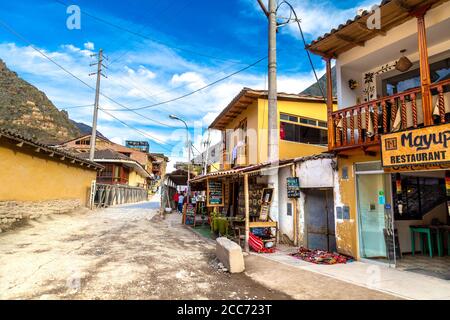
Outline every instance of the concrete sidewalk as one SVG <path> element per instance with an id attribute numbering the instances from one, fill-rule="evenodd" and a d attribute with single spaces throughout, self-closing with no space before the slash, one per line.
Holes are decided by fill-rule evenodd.
<path id="1" fill-rule="evenodd" d="M 296 251 L 291 247 L 279 246 L 278 250 L 272 254 L 252 254 L 296 268 L 316 273 L 370 289 L 375 290 L 397 296 L 405 299 L 424 300 L 450 300 L 450 281 L 440 279 L 433 277 L 411 272 L 398 270 L 377 264 L 373 264 L 357 261 L 345 264 L 325 265 L 319 265 L 311 263 L 289 256 L 289 253 Z"/>

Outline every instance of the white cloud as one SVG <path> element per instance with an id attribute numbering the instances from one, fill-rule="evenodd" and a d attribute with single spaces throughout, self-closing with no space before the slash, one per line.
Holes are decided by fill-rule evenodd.
<path id="1" fill-rule="evenodd" d="M 184 72 L 186 73 L 178 74 L 174 74 L 171 80 L 171 83 L 175 85 L 183 84 L 187 84 L 187 87 L 192 90 L 194 90 L 202 87 L 206 85 L 205 81 L 201 75 L 195 72 Z"/>
<path id="2" fill-rule="evenodd" d="M 95 49 L 94 44 L 93 42 L 88 42 L 84 43 L 84 48 L 87 50 L 93 51 Z"/>

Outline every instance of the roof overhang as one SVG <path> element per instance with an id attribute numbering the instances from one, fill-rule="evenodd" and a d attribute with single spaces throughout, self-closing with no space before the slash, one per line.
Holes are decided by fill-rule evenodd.
<path id="1" fill-rule="evenodd" d="M 228 105 L 216 118 L 209 127 L 211 129 L 223 130 L 225 127 L 245 110 L 255 101 L 258 99 L 268 99 L 268 94 L 266 90 L 256 90 L 248 88 L 243 88 L 233 99 Z M 290 101 L 299 102 L 314 102 L 325 103 L 323 97 L 319 97 L 310 95 L 296 94 L 292 94 L 280 92 L 277 96 L 278 100 Z"/>
<path id="2" fill-rule="evenodd" d="M 365 10 L 361 15 L 356 16 L 345 23 L 338 26 L 309 44 L 306 48 L 311 52 L 321 56 L 335 58 L 339 55 L 357 46 L 364 46 L 366 41 L 380 35 L 386 35 L 386 32 L 395 27 L 402 24 L 407 21 L 414 18 L 413 12 L 418 9 L 425 6 L 435 7 L 449 0 L 384 0 L 379 4 L 381 20 L 381 29 L 369 29 L 367 26 L 367 20 L 371 17 L 373 13 Z"/>
<path id="3" fill-rule="evenodd" d="M 152 175 L 145 170 L 140 164 L 134 161 L 125 160 L 119 159 L 94 159 L 94 162 L 101 163 L 119 163 L 134 170 L 141 176 L 145 178 L 152 178 Z"/>

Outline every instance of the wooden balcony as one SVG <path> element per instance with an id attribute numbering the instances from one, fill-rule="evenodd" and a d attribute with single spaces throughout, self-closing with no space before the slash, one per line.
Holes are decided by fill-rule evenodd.
<path id="1" fill-rule="evenodd" d="M 361 148 L 366 149 L 374 146 L 378 146 L 380 142 L 380 136 L 387 133 L 422 127 L 424 126 L 424 112 L 422 107 L 421 92 L 421 86 L 401 93 L 375 100 L 351 107 L 339 110 L 331 113 L 331 142 L 329 145 L 329 151 L 341 151 L 356 148 Z M 434 124 L 444 123 L 449 122 L 450 108 L 450 78 L 431 85 L 430 89 L 432 96 L 432 110 Z"/>

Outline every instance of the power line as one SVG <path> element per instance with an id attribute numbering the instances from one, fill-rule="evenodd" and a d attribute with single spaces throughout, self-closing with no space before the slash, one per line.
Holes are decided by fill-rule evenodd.
<path id="1" fill-rule="evenodd" d="M 130 52 L 132 50 L 126 50 L 116 58 L 111 61 L 108 65 L 109 66 L 110 66 L 114 63 L 120 60 Z M 170 2 L 168 6 L 158 13 L 157 16 L 159 21 L 159 25 L 161 22 L 160 18 L 161 20 L 162 13 L 168 11 L 169 8 L 173 6 L 174 2 Z M 184 5 L 179 7 L 176 11 L 172 10 L 170 18 L 174 16 L 174 12 L 179 11 L 189 5 L 192 0 L 185 0 L 185 1 Z M 146 28 L 145 24 L 138 32 L 139 33 L 140 33 Z M 158 11 L 156 10 L 155 10 L 151 13 L 155 13 Z M 167 20 L 164 21 L 167 22 Z"/>
<path id="2" fill-rule="evenodd" d="M 308 59 L 313 72 L 316 80 L 317 85 L 318 85 L 322 95 L 322 96 L 325 102 L 326 100 L 325 95 L 322 87 L 320 83 L 309 51 L 307 50 L 306 50 L 307 44 L 301 27 L 300 20 L 299 20 L 296 12 L 292 5 L 288 2 L 287 1 L 283 1 L 278 5 L 277 10 L 281 5 L 286 4 L 290 8 L 292 13 L 295 17 L 294 21 L 297 22 L 297 23 L 301 36 Z"/>
<path id="3" fill-rule="evenodd" d="M 41 50 L 35 47 L 31 42 L 21 35 L 14 30 L 1 20 L 0 19 L 0 24 L 8 31 L 15 35 L 28 44 L 31 48 L 39 53 L 43 56 L 62 70 L 76 79 L 95 92 L 96 89 L 89 84 L 67 69 L 54 60 L 46 54 Z M 123 108 L 128 110 L 148 120 L 167 127 L 172 128 L 177 128 L 167 124 L 150 118 L 142 114 L 138 113 L 132 109 L 126 106 L 112 98 L 101 92 L 100 91 L 100 95 Z M 110 110 L 113 111 L 115 110 Z"/>
<path id="4" fill-rule="evenodd" d="M 140 130 L 130 125 L 116 117 L 104 109 L 103 108 L 99 108 L 101 111 L 110 116 L 125 126 L 137 132 L 143 136 L 152 140 L 153 140 L 153 142 L 157 144 L 164 149 L 170 152 L 172 152 L 173 151 L 169 149 L 164 146 L 165 145 L 171 146 L 171 147 L 175 148 L 175 146 L 168 144 L 157 138 Z M 159 143 L 156 141 L 160 141 L 160 143 Z"/>
<path id="5" fill-rule="evenodd" d="M 123 31 L 131 34 L 166 46 L 176 50 L 184 51 L 189 53 L 207 58 L 214 60 L 217 60 L 231 62 L 235 64 L 244 64 L 246 63 L 231 60 L 218 57 L 209 55 L 180 47 L 174 46 L 165 42 L 149 37 L 138 32 L 133 31 L 124 27 L 118 25 L 109 21 L 89 13 L 85 10 L 83 10 L 83 14 L 103 23 Z M 59 0 L 53 0 L 56 2 L 66 7 L 69 5 Z"/>
<path id="6" fill-rule="evenodd" d="M 268 57 L 264 57 L 243 68 L 228 75 L 208 84 L 200 88 L 178 97 L 174 98 L 164 101 L 147 106 L 137 108 L 127 109 L 130 111 L 140 110 L 145 109 L 151 108 L 172 102 L 185 98 L 201 91 L 216 84 L 229 78 L 250 68 L 261 62 L 267 58 Z M 127 110 L 119 109 L 109 109 L 112 111 L 125 111 Z"/>
<path id="7" fill-rule="evenodd" d="M 80 108 L 84 108 L 94 106 L 94 104 L 91 104 L 87 105 L 83 105 L 75 106 L 65 107 L 59 108 L 63 110 L 73 109 Z"/>

